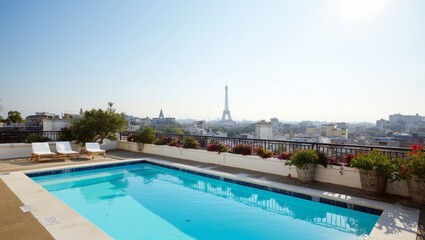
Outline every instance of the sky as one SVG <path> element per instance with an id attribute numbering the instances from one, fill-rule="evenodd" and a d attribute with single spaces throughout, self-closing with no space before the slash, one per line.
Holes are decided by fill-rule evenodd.
<path id="1" fill-rule="evenodd" d="M 0 103 L 3 109 L 0 115 L 7 117 L 7 111 L 19 111 L 24 116 L 43 111 L 60 114 L 107 107 L 107 102 L 113 102 L 117 111 L 140 117 L 158 117 L 161 107 L 166 117 L 212 120 L 220 118 L 224 109 L 225 84 L 229 86 L 229 107 L 233 120 L 260 120 L 275 117 L 282 121 L 313 120 L 335 122 L 372 122 L 396 113 L 425 115 L 425 0 L 265 0 L 219 0 L 209 1 L 173 0 L 131 1 L 101 0 L 45 1 L 0 0 Z"/>

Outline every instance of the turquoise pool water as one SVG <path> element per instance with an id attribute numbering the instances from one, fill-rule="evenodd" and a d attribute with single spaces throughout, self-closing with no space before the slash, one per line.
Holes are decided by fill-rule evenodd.
<path id="1" fill-rule="evenodd" d="M 33 177 L 31 178 L 115 239 L 309 239 L 363 239 L 370 233 L 379 216 L 266 191 L 157 166 L 143 163 L 139 164 Z"/>

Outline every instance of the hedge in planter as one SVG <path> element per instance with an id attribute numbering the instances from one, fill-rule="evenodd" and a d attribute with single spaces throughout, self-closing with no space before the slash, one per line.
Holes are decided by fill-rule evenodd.
<path id="1" fill-rule="evenodd" d="M 209 144 L 208 143 L 207 150 L 207 151 L 211 151 L 220 153 L 223 152 L 229 152 L 229 148 L 225 145 L 220 143 L 214 142 Z"/>
<path id="2" fill-rule="evenodd" d="M 273 156 L 273 153 L 264 148 L 263 146 L 259 146 L 259 147 L 255 149 L 255 152 L 257 156 L 259 156 L 264 159 L 267 158 L 269 158 Z"/>
<path id="3" fill-rule="evenodd" d="M 145 144 L 152 144 L 156 139 L 156 134 L 155 129 L 154 129 L 150 127 L 144 127 L 140 132 L 135 135 L 134 140 L 135 142 Z"/>
<path id="4" fill-rule="evenodd" d="M 195 138 L 186 136 L 186 137 L 183 138 L 182 143 L 182 147 L 185 148 L 194 149 L 198 149 L 200 144 L 199 143 Z"/>
<path id="5" fill-rule="evenodd" d="M 248 155 L 252 155 L 252 146 L 247 145 L 243 144 L 240 144 L 233 147 L 231 152 L 235 154 Z"/>
<path id="6" fill-rule="evenodd" d="M 359 170 L 362 189 L 365 194 L 373 196 L 378 196 L 383 195 L 386 189 L 388 177 L 392 178 L 397 169 L 394 161 L 387 155 L 382 152 L 378 151 L 370 151 L 372 152 L 360 154 L 354 157 L 351 161 L 351 167 L 358 168 Z"/>

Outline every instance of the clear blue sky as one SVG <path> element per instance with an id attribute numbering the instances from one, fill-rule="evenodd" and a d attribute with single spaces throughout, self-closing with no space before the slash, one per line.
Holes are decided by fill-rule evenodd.
<path id="1" fill-rule="evenodd" d="M 114 1 L 101 0 L 45 1 L 0 0 L 0 103 L 4 108 L 0 115 L 6 116 L 9 110 L 18 110 L 25 116 L 41 110 L 56 113 L 77 113 L 79 109 L 106 108 L 108 100 L 114 102 L 118 111 L 141 117 L 156 117 L 162 107 L 166 116 L 180 118 L 213 119 L 221 117 L 224 106 L 224 86 L 228 83 L 231 115 L 235 119 L 259 120 L 274 117 L 284 120 L 367 121 L 371 122 L 394 113 L 425 115 L 425 0 L 356 0 L 230 1 L 226 0 L 202 1 Z"/>

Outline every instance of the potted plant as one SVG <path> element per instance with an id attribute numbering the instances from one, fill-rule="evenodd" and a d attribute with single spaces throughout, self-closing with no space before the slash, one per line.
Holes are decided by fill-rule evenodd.
<path id="1" fill-rule="evenodd" d="M 327 156 L 323 153 L 320 152 L 320 158 L 318 152 L 311 149 L 304 149 L 302 150 L 297 150 L 292 153 L 289 159 L 285 164 L 290 166 L 294 165 L 296 168 L 298 178 L 301 183 L 308 183 L 313 182 L 317 165 L 318 164 L 322 165 L 327 168 Z"/>
<path id="2" fill-rule="evenodd" d="M 400 158 L 397 160 L 398 172 L 398 180 L 405 179 L 407 182 L 409 193 L 411 200 L 415 203 L 421 204 L 425 204 L 425 153 L 422 146 L 419 144 L 415 144 L 417 145 L 412 145 L 412 149 L 409 153 L 406 158 Z"/>
<path id="3" fill-rule="evenodd" d="M 382 152 L 373 150 L 368 153 L 363 153 L 356 156 L 352 159 L 350 165 L 355 168 L 359 169 L 360 178 L 361 182 L 362 190 L 366 195 L 374 196 L 378 196 L 383 195 L 386 189 L 387 183 L 388 178 L 392 176 L 396 170 L 395 164 L 390 157 Z"/>
<path id="4" fill-rule="evenodd" d="M 144 127 L 143 129 L 134 136 L 134 141 L 138 143 L 139 145 L 139 150 L 142 151 L 143 149 L 143 144 L 151 144 L 156 140 L 156 136 L 155 129 L 154 129 L 150 127 Z"/>

